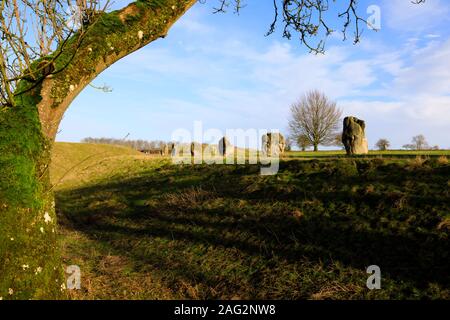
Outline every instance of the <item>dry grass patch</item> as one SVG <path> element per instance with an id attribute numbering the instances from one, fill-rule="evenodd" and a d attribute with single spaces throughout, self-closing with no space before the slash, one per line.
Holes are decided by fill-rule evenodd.
<path id="1" fill-rule="evenodd" d="M 204 204 L 208 200 L 215 199 L 217 195 L 214 189 L 210 190 L 206 190 L 201 187 L 197 186 L 195 187 L 191 187 L 184 190 L 180 192 L 174 193 L 169 193 L 164 195 L 163 198 L 166 204 L 170 206 L 189 207 L 193 207 Z"/>
<path id="2" fill-rule="evenodd" d="M 428 159 L 428 157 L 416 156 L 415 158 L 409 161 L 409 163 L 410 167 L 414 168 L 418 168 L 423 166 L 423 165 Z"/>
<path id="3" fill-rule="evenodd" d="M 438 164 L 443 165 L 449 164 L 448 163 L 448 158 L 445 156 L 439 156 L 437 160 Z"/>
<path id="4" fill-rule="evenodd" d="M 320 300 L 331 299 L 334 297 L 338 296 L 343 293 L 347 296 L 354 294 L 356 294 L 362 290 L 361 288 L 355 285 L 351 284 L 347 285 L 343 285 L 338 283 L 331 283 L 333 284 L 326 285 L 323 287 L 317 292 L 311 295 L 311 299 L 314 300 Z"/>
<path id="5" fill-rule="evenodd" d="M 440 230 L 450 230 L 450 217 L 446 217 L 438 224 L 437 229 Z"/>

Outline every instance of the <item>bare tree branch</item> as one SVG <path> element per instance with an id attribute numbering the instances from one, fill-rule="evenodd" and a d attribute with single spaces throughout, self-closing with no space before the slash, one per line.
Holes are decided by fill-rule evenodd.
<path id="1" fill-rule="evenodd" d="M 25 92 L 31 90 L 45 78 L 61 71 L 54 68 L 53 63 L 65 49 L 67 43 L 74 35 L 78 36 L 77 42 L 81 43 L 83 37 L 91 25 L 95 24 L 95 13 L 106 11 L 109 1 L 104 1 L 102 6 L 98 0 L 7 0 L 2 0 L 0 6 L 0 34 L 1 38 L 0 51 L 0 105 L 5 106 L 15 106 L 15 97 Z M 22 79 L 27 79 L 33 85 L 17 93 L 17 85 Z"/>
<path id="2" fill-rule="evenodd" d="M 282 29 L 282 36 L 290 40 L 295 34 L 301 43 L 307 47 L 313 53 L 324 53 L 326 38 L 336 31 L 330 26 L 326 16 L 337 4 L 337 0 L 273 0 L 274 18 L 270 25 L 266 36 L 274 34 L 279 24 Z M 368 22 L 358 13 L 358 0 L 347 0 L 344 11 L 337 14 L 342 20 L 342 30 L 343 38 L 345 41 L 350 30 L 354 30 L 353 43 L 358 43 L 364 30 L 363 25 L 368 25 Z M 238 13 L 244 6 L 242 0 L 217 0 L 220 4 L 214 8 L 214 13 L 226 12 L 229 7 L 233 7 L 234 11 Z M 425 0 L 413 0 L 412 3 L 417 4 L 425 3 Z"/>

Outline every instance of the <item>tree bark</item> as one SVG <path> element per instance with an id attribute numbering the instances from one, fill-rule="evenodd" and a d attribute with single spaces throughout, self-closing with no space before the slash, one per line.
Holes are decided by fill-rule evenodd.
<path id="1" fill-rule="evenodd" d="M 314 144 L 314 151 L 317 152 L 318 150 L 318 145 L 316 144 Z"/>
<path id="2" fill-rule="evenodd" d="M 121 10 L 103 14 L 79 41 L 80 37 L 76 35 L 69 40 L 55 61 L 55 72 L 37 84 L 24 79 L 19 83 L 16 93 L 16 106 L 0 111 L 0 297 L 4 299 L 52 299 L 64 297 L 64 275 L 61 264 L 56 227 L 55 205 L 49 175 L 52 148 L 60 122 L 64 113 L 75 98 L 96 76 L 118 60 L 161 37 L 165 37 L 169 29 L 189 8 L 195 4 L 197 0 L 166 0 L 162 2 L 138 0 Z"/>

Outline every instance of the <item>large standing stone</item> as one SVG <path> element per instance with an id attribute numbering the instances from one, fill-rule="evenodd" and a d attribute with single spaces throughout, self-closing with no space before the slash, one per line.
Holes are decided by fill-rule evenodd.
<path id="1" fill-rule="evenodd" d="M 160 154 L 163 156 L 167 156 L 169 153 L 169 145 L 167 143 L 163 143 L 165 144 L 162 144 L 160 150 Z"/>
<path id="2" fill-rule="evenodd" d="M 365 136 L 365 122 L 355 117 L 346 117 L 344 120 L 344 125 L 342 137 L 342 141 L 345 147 L 346 151 L 348 155 L 367 154 L 368 152 L 368 144 L 367 140 Z"/>
<path id="3" fill-rule="evenodd" d="M 172 157 L 178 156 L 177 155 L 177 146 L 176 144 L 172 142 L 171 144 L 170 142 L 170 146 L 169 149 Z"/>
<path id="4" fill-rule="evenodd" d="M 197 150 L 197 144 L 194 142 L 192 142 L 190 146 L 190 148 L 191 156 L 194 157 Z"/>
<path id="5" fill-rule="evenodd" d="M 231 147 L 232 147 L 230 142 L 229 141 L 226 137 L 224 137 L 220 139 L 218 145 L 219 154 L 222 156 L 228 155 L 227 154 L 227 152 L 229 152 Z"/>
<path id="6" fill-rule="evenodd" d="M 272 133 L 270 132 L 262 136 L 262 151 L 265 156 L 277 156 L 282 155 L 285 151 L 286 146 L 286 142 L 284 136 L 280 133 Z"/>

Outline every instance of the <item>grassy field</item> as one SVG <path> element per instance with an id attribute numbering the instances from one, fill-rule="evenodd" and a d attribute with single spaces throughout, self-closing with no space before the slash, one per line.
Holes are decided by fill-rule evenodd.
<path id="1" fill-rule="evenodd" d="M 450 299 L 449 257 L 450 202 L 450 166 L 444 157 L 415 158 L 340 158 L 304 159 L 305 155 L 291 153 L 276 176 L 261 176 L 256 165 L 172 165 L 169 159 L 147 157 L 119 147 L 73 144 L 57 144 L 52 178 L 56 183 L 57 210 L 62 238 L 65 265 L 80 265 L 82 273 L 82 290 L 69 292 L 74 299 L 202 299 L 210 298 L 273 299 L 408 299 L 431 298 Z M 382 273 L 382 290 L 369 290 L 366 286 L 368 265 L 379 265 Z"/>
<path id="2" fill-rule="evenodd" d="M 423 150 L 419 151 L 403 150 L 374 151 L 371 150 L 368 155 L 356 156 L 362 158 L 371 158 L 375 157 L 380 158 L 409 158 L 418 156 L 427 157 L 436 157 L 443 156 L 450 157 L 450 150 Z M 331 151 L 322 151 L 318 152 L 310 151 L 293 151 L 286 154 L 286 158 L 309 158 L 346 157 L 346 154 L 344 150 L 337 151 L 333 150 Z"/>
<path id="3" fill-rule="evenodd" d="M 86 183 L 106 173 L 114 173 L 119 163 L 124 161 L 125 163 L 132 156 L 141 156 L 142 154 L 136 151 L 126 147 L 118 146 L 95 144 L 67 143 L 60 142 L 55 144 L 55 148 L 53 154 L 51 172 L 51 179 L 56 188 L 60 188 L 68 181 L 70 185 L 77 184 L 81 184 Z"/>

